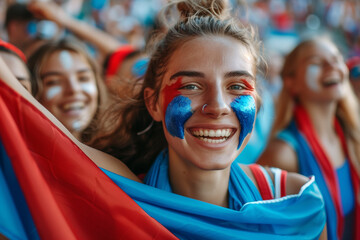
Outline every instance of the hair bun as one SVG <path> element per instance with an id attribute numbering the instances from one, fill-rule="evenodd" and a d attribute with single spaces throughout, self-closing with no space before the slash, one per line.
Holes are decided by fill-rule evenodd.
<path id="1" fill-rule="evenodd" d="M 227 15 L 228 0 L 182 0 L 177 3 L 177 8 L 182 18 L 187 18 L 193 16 L 214 16 L 218 18 L 222 18 Z"/>

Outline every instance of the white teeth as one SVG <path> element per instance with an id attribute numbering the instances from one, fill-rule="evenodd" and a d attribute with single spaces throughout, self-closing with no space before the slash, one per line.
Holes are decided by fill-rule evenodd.
<path id="1" fill-rule="evenodd" d="M 68 103 L 63 106 L 63 108 L 65 111 L 70 110 L 75 110 L 83 108 L 85 106 L 84 102 L 71 102 L 73 103 Z"/>
<path id="2" fill-rule="evenodd" d="M 192 130 L 191 132 L 194 136 L 201 137 L 228 137 L 231 135 L 232 131 L 232 129 L 216 129 L 218 130 L 210 129 L 200 129 L 196 130 Z"/>
<path id="3" fill-rule="evenodd" d="M 210 138 L 211 137 L 215 137 L 216 135 L 215 136 L 215 131 L 214 130 L 210 130 L 209 133 Z"/>
<path id="4" fill-rule="evenodd" d="M 221 143 L 225 141 L 226 141 L 227 138 L 218 139 L 214 139 L 204 138 L 200 137 L 199 139 L 205 142 L 212 143 Z"/>

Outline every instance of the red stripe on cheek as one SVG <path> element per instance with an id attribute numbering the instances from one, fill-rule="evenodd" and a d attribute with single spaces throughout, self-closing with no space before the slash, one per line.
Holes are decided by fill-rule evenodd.
<path id="1" fill-rule="evenodd" d="M 169 104 L 175 97 L 180 95 L 180 91 L 178 90 L 181 86 L 182 78 L 180 77 L 175 80 L 177 81 L 173 83 L 164 87 L 162 91 L 164 96 L 164 102 L 163 111 L 165 115 L 167 107 Z"/>

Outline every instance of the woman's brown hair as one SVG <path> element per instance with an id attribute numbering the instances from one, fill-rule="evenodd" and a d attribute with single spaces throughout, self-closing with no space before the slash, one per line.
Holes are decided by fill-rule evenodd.
<path id="1" fill-rule="evenodd" d="M 260 55 L 259 50 L 261 45 L 253 28 L 244 26 L 230 16 L 228 1 L 220 0 L 183 0 L 170 3 L 161 14 L 163 21 L 163 28 L 155 34 L 152 34 L 152 38 L 149 43 L 150 48 L 149 53 L 150 59 L 141 90 L 134 98 L 122 101 L 113 106 L 103 115 L 99 124 L 99 132 L 91 143 L 92 146 L 108 153 L 124 161 L 135 174 L 146 173 L 153 161 L 160 151 L 167 147 L 167 143 L 163 131 L 161 122 L 154 122 L 147 110 L 143 93 L 145 88 L 150 88 L 154 90 L 154 102 L 158 99 L 163 76 L 167 69 L 168 62 L 174 51 L 180 47 L 186 42 L 198 37 L 215 36 L 224 36 L 233 38 L 242 43 L 249 51 L 252 55 L 254 62 L 254 72 L 257 72 L 260 66 L 264 66 L 263 58 Z M 178 13 L 178 21 L 172 26 L 168 16 L 173 16 L 174 11 Z M 257 102 L 261 102 L 259 97 Z"/>

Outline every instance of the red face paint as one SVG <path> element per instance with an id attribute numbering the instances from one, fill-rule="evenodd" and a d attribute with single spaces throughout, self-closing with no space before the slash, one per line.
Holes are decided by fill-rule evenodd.
<path id="1" fill-rule="evenodd" d="M 243 84 L 245 85 L 247 90 L 246 90 L 241 94 L 244 95 L 249 95 L 253 97 L 255 99 L 256 99 L 255 95 L 256 96 L 254 91 L 255 89 L 247 80 L 243 79 L 241 80 L 243 80 Z"/>
<path id="2" fill-rule="evenodd" d="M 166 110 L 169 104 L 175 97 L 180 95 L 180 91 L 178 89 L 180 88 L 181 84 L 182 77 L 180 77 L 175 80 L 177 81 L 173 83 L 164 87 L 162 91 L 164 96 L 164 102 L 163 111 L 165 115 L 166 111 Z"/>

